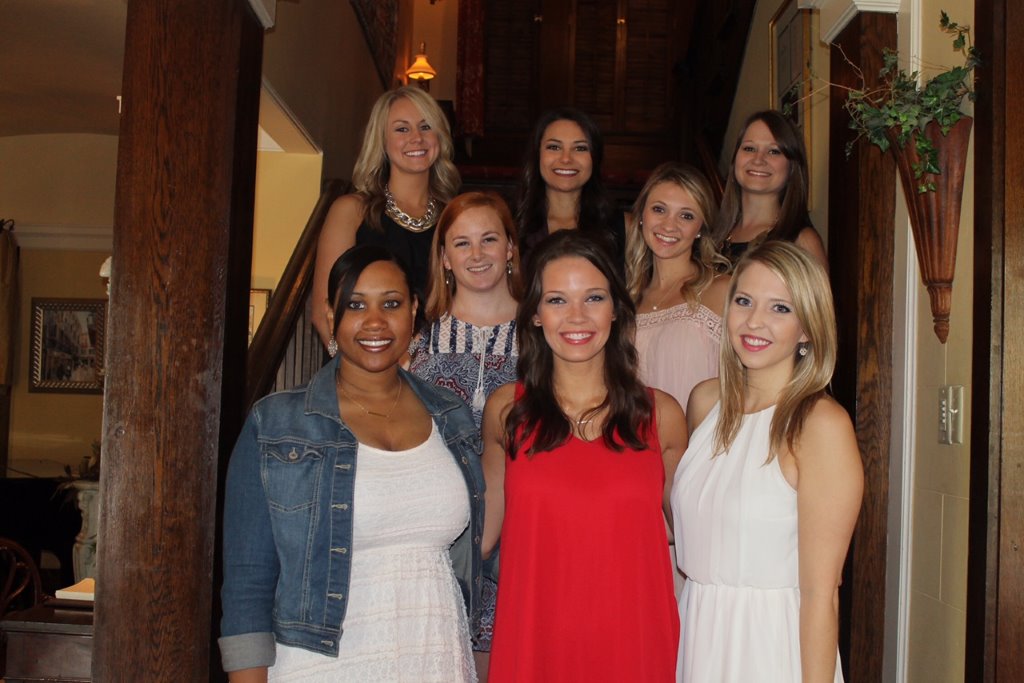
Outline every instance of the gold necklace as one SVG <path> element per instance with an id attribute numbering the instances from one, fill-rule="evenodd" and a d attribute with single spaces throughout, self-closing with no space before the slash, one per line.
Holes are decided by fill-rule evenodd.
<path id="1" fill-rule="evenodd" d="M 652 311 L 658 311 L 660 307 L 669 296 L 674 292 L 678 292 L 681 288 L 684 282 L 692 276 L 688 273 L 675 282 L 672 287 L 669 288 L 658 301 L 657 303 L 652 306 Z"/>
<path id="2" fill-rule="evenodd" d="M 387 413 L 382 413 L 370 410 L 345 389 L 341 382 L 340 375 L 335 382 L 340 391 L 360 408 L 368 415 L 385 419 L 389 419 L 397 406 L 401 396 L 404 383 L 399 378 L 399 388 L 397 392 L 396 397 L 390 409 Z"/>

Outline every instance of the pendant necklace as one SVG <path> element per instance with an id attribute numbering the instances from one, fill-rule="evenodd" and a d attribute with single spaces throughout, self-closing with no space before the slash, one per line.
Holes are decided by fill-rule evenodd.
<path id="1" fill-rule="evenodd" d="M 404 382 L 399 379 L 399 387 L 395 399 L 387 413 L 383 413 L 371 410 L 364 405 L 345 389 L 339 376 L 336 382 L 338 388 L 342 393 L 359 407 L 366 414 L 370 416 L 377 417 L 385 419 L 389 419 L 396 408 L 402 394 Z"/>
<path id="2" fill-rule="evenodd" d="M 688 273 L 675 282 L 662 296 L 657 303 L 652 306 L 652 311 L 658 311 L 661 306 L 670 295 L 674 292 L 678 292 L 681 288 L 684 282 L 692 276 Z"/>

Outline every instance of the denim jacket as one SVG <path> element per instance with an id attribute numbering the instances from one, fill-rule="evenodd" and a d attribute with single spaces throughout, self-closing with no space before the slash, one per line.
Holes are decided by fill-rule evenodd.
<path id="1" fill-rule="evenodd" d="M 275 641 L 337 657 L 348 601 L 353 531 L 353 503 L 358 441 L 339 416 L 335 379 L 337 358 L 318 371 L 307 386 L 266 396 L 252 408 L 231 457 L 227 476 L 224 518 L 224 574 L 220 647 L 225 671 L 273 665 L 276 657 Z M 429 412 L 466 481 L 471 511 L 471 523 L 450 548 L 451 559 L 471 621 L 479 603 L 484 482 L 479 459 L 481 442 L 468 407 L 454 395 L 401 370 L 401 375 Z"/>

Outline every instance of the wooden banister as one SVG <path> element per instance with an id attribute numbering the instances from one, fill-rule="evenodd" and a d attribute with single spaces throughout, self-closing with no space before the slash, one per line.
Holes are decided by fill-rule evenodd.
<path id="1" fill-rule="evenodd" d="M 295 332 L 296 324 L 305 309 L 312 283 L 317 241 L 328 211 L 334 200 L 348 190 L 349 182 L 335 179 L 327 181 L 284 271 L 280 281 L 262 321 L 255 333 L 248 353 L 246 375 L 245 408 L 247 412 L 254 402 L 271 390 L 290 340 Z"/>

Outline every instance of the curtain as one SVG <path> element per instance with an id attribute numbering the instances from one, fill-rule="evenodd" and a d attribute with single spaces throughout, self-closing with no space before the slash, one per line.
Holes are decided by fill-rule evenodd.
<path id="1" fill-rule="evenodd" d="M 462 135 L 469 137 L 478 137 L 484 134 L 484 44 L 483 40 L 485 11 L 484 0 L 460 0 L 458 19 L 458 51 L 457 55 L 456 90 L 457 117 Z"/>

